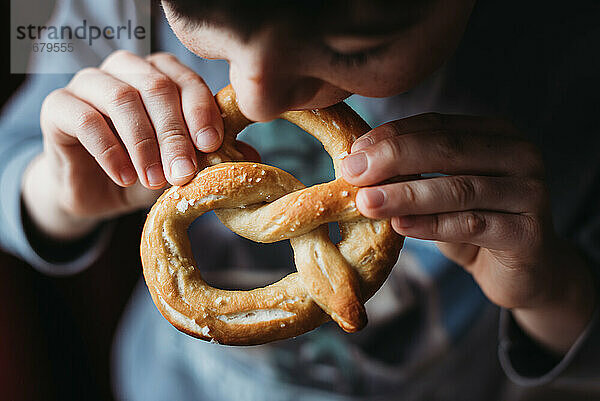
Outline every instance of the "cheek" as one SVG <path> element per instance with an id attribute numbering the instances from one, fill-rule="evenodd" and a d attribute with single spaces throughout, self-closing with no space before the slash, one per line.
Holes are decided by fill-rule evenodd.
<path id="1" fill-rule="evenodd" d="M 434 7 L 423 20 L 402 34 L 382 56 L 374 56 L 364 67 L 342 67 L 329 77 L 330 82 L 350 92 L 369 97 L 386 97 L 403 93 L 415 87 L 439 68 L 454 52 L 459 42 L 467 23 L 473 4 L 472 0 L 449 0 L 436 2 Z"/>
<path id="2" fill-rule="evenodd" d="M 447 56 L 447 51 L 432 52 L 425 50 L 433 44 L 416 45 L 407 38 L 396 42 L 380 56 L 372 56 L 364 66 L 347 66 L 343 65 L 333 66 L 326 60 L 316 61 L 315 69 L 315 75 L 319 75 L 329 85 L 324 85 L 323 91 L 334 91 L 357 94 L 368 97 L 388 97 L 403 93 L 415 87 L 443 63 Z M 320 71 L 316 71 L 318 65 Z"/>
<path id="3" fill-rule="evenodd" d="M 415 63 L 414 60 L 407 57 L 397 57 L 393 56 L 371 61 L 367 66 L 359 67 L 340 67 L 336 69 L 334 74 L 327 78 L 330 88 L 335 88 L 340 92 L 355 94 L 368 97 L 387 97 L 396 95 L 407 91 L 420 83 L 424 77 L 432 70 L 422 63 Z"/>

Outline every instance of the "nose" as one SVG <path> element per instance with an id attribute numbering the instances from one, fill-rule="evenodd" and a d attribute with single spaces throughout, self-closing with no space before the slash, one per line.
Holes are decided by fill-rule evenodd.
<path id="1" fill-rule="evenodd" d="M 273 119 L 283 112 L 292 109 L 300 107 L 314 97 L 323 82 L 316 78 L 303 74 L 302 66 L 297 62 L 298 55 L 285 50 L 269 37 L 262 37 L 251 42 L 235 55 L 229 57 L 230 67 L 230 80 L 236 92 L 238 105 L 245 116 L 254 121 L 268 121 Z"/>

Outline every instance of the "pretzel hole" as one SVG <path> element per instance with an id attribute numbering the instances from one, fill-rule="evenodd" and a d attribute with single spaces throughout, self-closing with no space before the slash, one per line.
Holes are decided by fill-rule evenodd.
<path id="1" fill-rule="evenodd" d="M 341 231 L 338 222 L 330 222 L 329 224 L 328 222 L 329 237 L 332 243 L 336 244 L 340 242 L 342 240 Z"/>
<path id="2" fill-rule="evenodd" d="M 207 283 L 216 288 L 226 290 L 248 290 L 265 286 L 278 281 L 295 270 L 293 252 L 288 240 L 271 243 L 258 243 L 244 238 L 233 232 L 220 222 L 212 210 L 199 217 L 188 227 L 187 232 L 192 248 L 192 253 L 196 262 L 196 267 L 200 272 Z M 236 252 L 232 253 L 233 248 Z"/>
<path id="3" fill-rule="evenodd" d="M 277 167 L 291 174 L 308 187 L 335 179 L 332 159 L 325 150 L 322 143 L 312 135 L 291 122 L 281 119 L 277 119 L 269 122 L 259 123 L 253 123 L 247 126 L 238 134 L 237 139 L 250 145 L 256 149 L 261 157 L 262 163 Z M 264 143 L 271 142 L 268 136 L 277 136 L 277 142 L 289 145 L 273 149 L 265 148 Z M 293 161 L 302 161 L 301 167 Z M 325 171 L 324 177 L 317 175 Z"/>

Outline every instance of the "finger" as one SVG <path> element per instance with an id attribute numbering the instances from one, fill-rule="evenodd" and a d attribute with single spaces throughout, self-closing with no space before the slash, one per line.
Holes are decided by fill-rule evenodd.
<path id="1" fill-rule="evenodd" d="M 49 124 L 49 129 L 44 129 L 45 132 L 50 132 L 53 137 L 49 139 L 60 146 L 67 147 L 80 143 L 97 162 L 109 177 L 118 185 L 126 187 L 136 183 L 136 174 L 128 155 L 100 112 L 85 102 L 79 99 L 64 89 L 60 89 L 51 93 L 44 102 L 41 112 L 42 120 Z"/>
<path id="2" fill-rule="evenodd" d="M 69 92 L 91 105 L 109 118 L 126 149 L 142 184 L 146 187 L 152 189 L 160 188 L 165 185 L 166 181 L 163 171 L 158 144 L 154 130 L 138 92 L 135 88 L 101 70 L 94 68 L 90 68 L 79 71 L 67 86 Z"/>
<path id="3" fill-rule="evenodd" d="M 222 143 L 224 132 L 223 122 L 220 111 L 215 101 L 212 93 L 202 78 L 190 68 L 184 65 L 174 56 L 168 53 L 156 53 L 147 57 L 148 61 L 160 71 L 171 79 L 178 87 L 180 92 L 183 115 L 194 144 L 198 149 L 204 152 L 211 152 L 218 149 Z"/>
<path id="4" fill-rule="evenodd" d="M 508 176 L 532 176 L 539 177 L 543 175 L 543 163 L 540 155 L 533 145 L 517 139 L 501 136 L 487 136 L 468 133 L 438 131 L 425 133 L 414 133 L 388 137 L 347 156 L 342 162 L 342 171 L 344 178 L 352 184 L 361 186 L 372 185 L 397 175 L 432 173 Z"/>
<path id="5" fill-rule="evenodd" d="M 519 137 L 520 133 L 513 125 L 504 120 L 491 117 L 460 115 L 453 115 L 437 113 L 423 113 L 387 123 L 380 126 L 366 133 L 354 142 L 351 149 L 354 152 L 364 148 L 388 138 L 400 135 L 440 131 L 450 131 L 461 132 L 470 134 L 491 135 L 497 135 Z"/>
<path id="6" fill-rule="evenodd" d="M 116 56 L 108 58 L 102 66 L 103 70 L 135 88 L 139 93 L 155 131 L 159 146 L 163 169 L 168 181 L 174 185 L 181 185 L 189 181 L 194 175 L 198 166 L 194 148 L 182 114 L 179 92 L 175 83 L 168 77 L 145 60 L 131 53 L 119 51 Z"/>
<path id="7" fill-rule="evenodd" d="M 260 155 L 256 149 L 250 145 L 244 142 L 240 141 L 236 141 L 236 147 L 243 155 L 245 160 L 250 161 L 252 161 L 261 162 L 261 158 Z"/>
<path id="8" fill-rule="evenodd" d="M 546 191 L 542 182 L 535 179 L 511 177 L 459 176 L 444 176 L 403 182 L 360 189 L 356 197 L 357 208 L 364 216 L 372 218 L 382 218 L 405 215 L 432 214 L 472 210 L 487 210 L 511 213 L 538 213 L 546 207 Z"/>
<path id="9" fill-rule="evenodd" d="M 444 213 L 431 215 L 416 215 L 397 217 L 393 217 L 391 221 L 395 231 L 402 235 L 422 239 L 456 243 L 466 243 L 494 250 L 510 250 L 517 253 L 520 249 L 528 249 L 534 246 L 536 240 L 540 235 L 541 229 L 538 221 L 534 216 L 518 214 L 512 214 L 481 211 Z"/>

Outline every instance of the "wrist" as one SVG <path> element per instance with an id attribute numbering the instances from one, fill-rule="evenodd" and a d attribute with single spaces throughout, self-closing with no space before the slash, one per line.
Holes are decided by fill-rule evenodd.
<path id="1" fill-rule="evenodd" d="M 549 267 L 554 271 L 548 285 L 547 292 L 542 298 L 544 301 L 537 304 L 533 307 L 521 308 L 515 308 L 511 310 L 515 320 L 523 330 L 534 340 L 554 353 L 561 355 L 568 351 L 589 323 L 597 303 L 596 284 L 594 277 L 588 264 L 575 249 L 562 249 L 560 256 L 555 258 L 555 267 Z"/>

